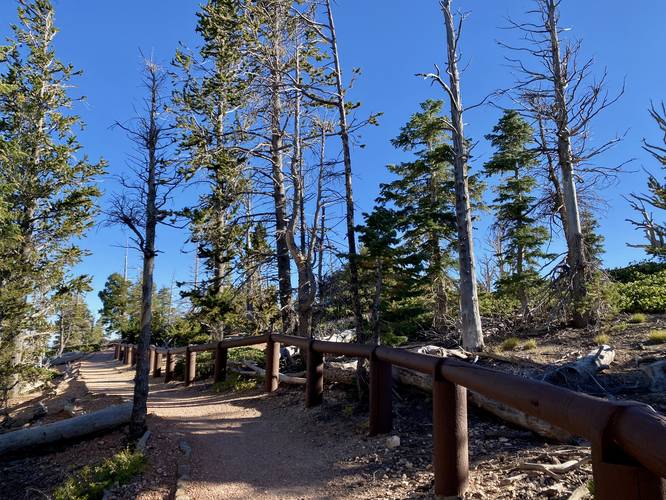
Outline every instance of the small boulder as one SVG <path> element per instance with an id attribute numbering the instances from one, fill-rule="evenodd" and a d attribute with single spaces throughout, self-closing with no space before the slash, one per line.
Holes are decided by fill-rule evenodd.
<path id="1" fill-rule="evenodd" d="M 386 447 L 389 449 L 394 449 L 400 446 L 400 437 L 396 435 L 393 435 L 386 438 Z"/>

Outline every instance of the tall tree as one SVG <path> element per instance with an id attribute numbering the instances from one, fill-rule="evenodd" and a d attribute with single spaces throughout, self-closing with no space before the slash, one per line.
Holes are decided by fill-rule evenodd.
<path id="1" fill-rule="evenodd" d="M 174 61 L 179 77 L 173 99 L 177 114 L 177 122 L 180 134 L 179 147 L 187 158 L 189 177 L 209 188 L 200 196 L 195 207 L 189 208 L 186 212 L 191 221 L 192 237 L 207 274 L 191 291 L 198 303 L 200 312 L 207 317 L 206 327 L 212 338 L 220 339 L 224 336 L 225 324 L 211 313 L 224 298 L 233 273 L 232 262 L 239 257 L 244 247 L 242 242 L 248 229 L 247 217 L 244 223 L 240 223 L 246 192 L 249 188 L 249 181 L 246 171 L 245 154 L 239 146 L 243 138 L 238 111 L 247 104 L 247 91 L 250 81 L 244 60 L 245 32 L 243 2 L 236 0 L 209 0 L 197 14 L 198 20 L 196 29 L 203 42 L 196 54 L 179 48 Z"/>
<path id="2" fill-rule="evenodd" d="M 101 324 L 105 326 L 107 333 L 117 335 L 124 340 L 129 329 L 130 307 L 130 290 L 131 282 L 118 273 L 112 273 L 107 279 L 103 289 L 97 294 L 102 303 L 102 307 L 99 311 Z"/>
<path id="3" fill-rule="evenodd" d="M 144 112 L 128 125 L 118 124 L 135 144 L 136 150 L 132 167 L 133 179 L 120 178 L 124 191 L 113 199 L 108 216 L 111 223 L 122 224 L 130 230 L 135 247 L 141 252 L 143 260 L 140 333 L 138 338 L 136 372 L 130 430 L 131 437 L 138 440 L 144 432 L 147 408 L 149 363 L 148 355 L 153 325 L 153 280 L 156 252 L 156 231 L 158 224 L 168 223 L 168 216 L 174 214 L 169 208 L 172 191 L 179 186 L 183 177 L 172 156 L 172 148 L 174 143 L 173 126 L 166 112 L 165 87 L 167 81 L 164 71 L 152 61 L 146 59 L 144 67 L 144 86 L 147 92 Z"/>
<path id="4" fill-rule="evenodd" d="M 493 156 L 485 165 L 485 170 L 488 175 L 501 175 L 495 200 L 496 225 L 502 228 L 502 254 L 497 256 L 510 271 L 500 278 L 500 286 L 519 298 L 524 316 L 528 314 L 529 291 L 539 279 L 537 267 L 540 261 L 548 256 L 542 249 L 548 238 L 548 230 L 539 224 L 535 216 L 537 198 L 533 194 L 537 181 L 533 174 L 533 170 L 536 164 L 536 151 L 527 147 L 532 142 L 534 130 L 515 110 L 506 110 L 491 134 L 485 136 L 497 150 Z"/>
<path id="5" fill-rule="evenodd" d="M 51 332 L 48 320 L 53 312 L 50 297 L 56 292 L 67 288 L 72 280 L 71 269 L 86 253 L 74 242 L 92 225 L 99 191 L 93 179 L 103 172 L 103 163 L 90 163 L 81 150 L 74 129 L 81 126 L 80 118 L 71 112 L 74 102 L 68 93 L 72 78 L 80 74 L 71 66 L 58 60 L 52 45 L 57 34 L 53 4 L 48 0 L 18 0 L 18 24 L 12 26 L 11 49 L 2 50 L 0 80 L 0 183 L 4 214 L 2 231 L 6 253 L 1 277 L 3 302 L 7 301 L 0 314 L 0 352 L 12 354 L 8 362 L 10 377 L 1 381 L 18 387 L 17 373 L 30 358 L 31 346 L 46 346 L 39 339 Z"/>
<path id="6" fill-rule="evenodd" d="M 593 160 L 618 142 L 619 138 L 596 144 L 590 141 L 592 122 L 603 110 L 618 100 L 624 90 L 612 97 L 606 89 L 606 72 L 599 78 L 593 78 L 594 60 L 581 60 L 581 43 L 563 38 L 559 9 L 562 0 L 534 0 L 535 8 L 529 13 L 536 18 L 526 22 L 511 22 L 511 26 L 524 33 L 529 45 L 522 47 L 505 46 L 518 54 L 526 54 L 537 63 L 532 67 L 530 63 L 516 58 L 511 60 L 523 76 L 516 86 L 519 100 L 539 124 L 539 144 L 547 160 L 548 176 L 553 186 L 553 209 L 559 212 L 567 245 L 566 276 L 568 294 L 572 305 L 570 318 L 575 326 L 585 326 L 593 317 L 585 311 L 587 284 L 594 270 L 586 254 L 582 223 L 581 194 L 584 188 L 591 189 L 613 177 L 621 167 L 599 167 L 592 164 Z"/>
<path id="7" fill-rule="evenodd" d="M 666 210 L 666 175 L 664 181 L 660 181 L 657 176 L 649 173 L 647 182 L 648 194 L 630 194 L 629 201 L 631 207 L 640 217 L 636 219 L 627 219 L 630 223 L 645 234 L 645 243 L 637 245 L 631 243 L 630 246 L 642 248 L 650 255 L 660 259 L 666 259 L 666 221 L 656 219 L 653 210 L 657 210 L 659 214 L 663 217 Z M 656 159 L 662 169 L 666 171 L 666 107 L 663 102 L 659 110 L 653 103 L 650 109 L 650 114 L 656 123 L 662 135 L 662 144 L 657 145 L 647 141 L 643 140 L 643 148 Z"/>
<path id="8" fill-rule="evenodd" d="M 468 177 L 469 150 L 465 137 L 463 116 L 464 110 L 461 93 L 460 75 L 458 70 L 460 33 L 452 11 L 452 0 L 441 0 L 440 4 L 445 23 L 447 46 L 447 65 L 448 83 L 438 73 L 425 75 L 438 83 L 448 95 L 450 101 L 451 127 L 456 200 L 456 219 L 458 235 L 458 251 L 460 290 L 460 310 L 463 347 L 474 352 L 484 348 L 483 334 L 479 309 L 477 280 L 473 238 L 472 215 Z"/>
<path id="9" fill-rule="evenodd" d="M 394 147 L 407 151 L 412 151 L 417 155 L 415 160 L 387 167 L 398 179 L 381 186 L 380 201 L 396 205 L 399 227 L 409 244 L 427 263 L 426 272 L 423 276 L 424 285 L 431 287 L 434 296 L 433 329 L 443 332 L 446 326 L 452 283 L 447 271 L 455 264 L 454 245 L 456 237 L 455 188 L 453 179 L 452 152 L 449 133 L 450 127 L 449 120 L 441 115 L 443 101 L 429 100 L 421 104 L 421 111 L 413 115 L 392 143 Z"/>

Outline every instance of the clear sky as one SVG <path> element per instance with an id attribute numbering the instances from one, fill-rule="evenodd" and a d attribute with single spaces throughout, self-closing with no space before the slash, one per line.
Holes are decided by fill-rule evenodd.
<path id="1" fill-rule="evenodd" d="M 127 169 L 126 156 L 131 147 L 121 131 L 109 129 L 114 122 L 129 119 L 142 94 L 139 77 L 140 62 L 139 49 L 168 64 L 179 41 L 196 47 L 195 13 L 201 1 L 181 0 L 124 0 L 106 1 L 54 0 L 60 32 L 56 45 L 58 57 L 84 71 L 72 95 L 85 95 L 88 101 L 77 109 L 87 126 L 79 137 L 91 159 L 105 158 L 113 175 Z M 656 164 L 640 147 L 641 138 L 660 139 L 647 111 L 650 101 L 665 99 L 666 2 L 659 0 L 634 0 L 629 6 L 622 0 L 565 0 L 562 5 L 562 24 L 572 28 L 572 35 L 583 39 L 583 55 L 595 57 L 599 73 L 607 66 L 610 89 L 618 89 L 626 77 L 626 92 L 622 99 L 599 118 L 593 129 L 594 142 L 627 132 L 625 140 L 597 162 L 613 164 L 636 158 L 616 184 L 602 193 L 608 205 L 598 214 L 606 241 L 606 265 L 614 266 L 642 258 L 642 252 L 627 247 L 625 242 L 641 240 L 626 221 L 627 205 L 622 196 L 645 187 L 644 167 L 656 171 Z M 340 48 L 347 76 L 355 66 L 363 69 L 350 97 L 363 103 L 363 112 L 384 112 L 379 126 L 364 130 L 361 138 L 366 147 L 354 149 L 355 193 L 359 213 L 370 210 L 380 182 L 387 181 L 385 165 L 405 159 L 388 143 L 421 102 L 428 98 L 443 98 L 441 91 L 413 75 L 432 69 L 434 63 L 444 66 L 443 26 L 437 0 L 338 0 L 335 6 Z M 475 103 L 494 90 L 509 87 L 514 78 L 504 59 L 506 52 L 496 42 L 511 36 L 503 29 L 506 17 L 520 18 L 530 5 L 530 0 L 458 0 L 457 6 L 470 14 L 463 33 L 463 100 L 467 105 Z M 92 274 L 94 289 L 88 300 L 94 310 L 99 308 L 97 293 L 110 273 L 122 270 L 125 238 L 123 230 L 99 225 L 83 242 L 92 253 L 79 267 L 80 272 Z M 194 257 L 183 244 L 188 235 L 170 229 L 158 232 L 158 247 L 165 252 L 157 258 L 156 280 L 161 287 L 190 276 Z M 501 111 L 489 106 L 470 111 L 465 117 L 469 137 L 479 140 L 471 166 L 478 170 L 492 152 L 482 138 L 498 120 Z M 16 17 L 14 0 L 0 0 L 0 35 L 5 36 Z M 488 215 L 481 215 L 476 236 L 477 246 L 482 251 L 485 230 L 490 220 Z M 130 255 L 130 271 L 136 275 L 140 260 L 137 253 Z M 117 188 L 110 177 L 100 181 L 107 194 Z"/>

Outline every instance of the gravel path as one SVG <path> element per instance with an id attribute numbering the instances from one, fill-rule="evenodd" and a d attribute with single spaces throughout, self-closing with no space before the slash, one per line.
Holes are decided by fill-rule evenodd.
<path id="1" fill-rule="evenodd" d="M 187 485 L 187 494 L 193 499 L 222 498 L 231 499 L 264 498 L 343 498 L 347 496 L 339 487 L 354 480 L 355 470 L 337 465 L 359 452 L 363 445 L 359 440 L 357 431 L 325 421 L 325 409 L 305 411 L 302 404 L 294 404 L 303 396 L 286 390 L 270 396 L 257 391 L 238 393 L 216 393 L 201 385 L 185 388 L 182 383 L 163 384 L 157 379 L 151 386 L 149 406 L 152 427 L 156 427 L 156 438 L 166 432 L 186 441 L 192 448 L 191 478 Z M 81 377 L 92 392 L 111 394 L 131 399 L 133 371 L 114 360 L 112 350 L 90 355 L 81 363 Z"/>

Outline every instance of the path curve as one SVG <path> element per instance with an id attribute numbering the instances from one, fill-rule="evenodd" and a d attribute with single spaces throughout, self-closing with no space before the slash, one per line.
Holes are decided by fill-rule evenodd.
<path id="1" fill-rule="evenodd" d="M 267 395 L 258 391 L 216 394 L 207 386 L 197 385 L 187 388 L 181 383 L 164 384 L 160 379 L 152 379 L 148 411 L 156 416 L 151 422 L 159 427 L 157 437 L 162 432 L 176 433 L 192 446 L 192 472 L 186 493 L 193 499 L 223 498 L 227 499 L 324 498 L 345 498 L 338 488 L 330 488 L 334 482 L 339 487 L 345 479 L 352 479 L 354 472 L 337 465 L 357 452 L 361 445 L 351 430 L 328 424 L 322 410 L 304 410 L 303 404 L 294 404 L 294 393 Z M 81 377 L 91 392 L 117 395 L 131 400 L 133 371 L 113 359 L 113 350 L 90 354 L 81 363 Z"/>

